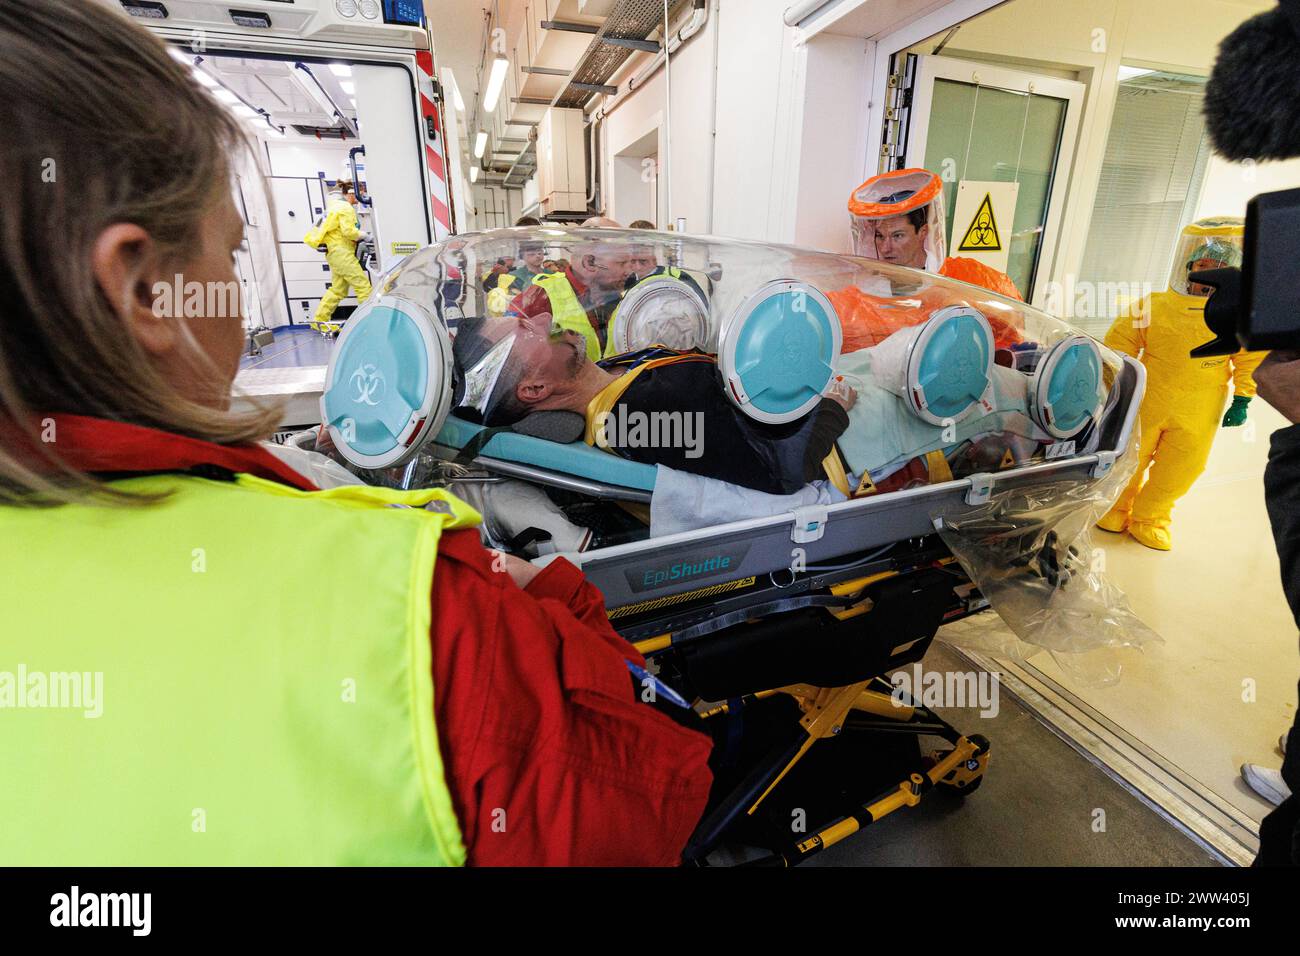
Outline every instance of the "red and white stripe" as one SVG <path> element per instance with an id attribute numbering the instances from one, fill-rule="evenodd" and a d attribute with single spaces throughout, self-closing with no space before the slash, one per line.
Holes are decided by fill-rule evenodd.
<path id="1" fill-rule="evenodd" d="M 418 88 L 422 120 L 421 136 L 424 141 L 426 163 L 429 171 L 430 191 L 429 201 L 434 223 L 435 241 L 441 241 L 454 231 L 447 179 L 448 175 L 445 151 L 445 136 L 437 104 L 434 98 L 434 70 L 432 52 L 422 51 L 416 54 L 419 69 Z M 427 118 L 432 118 L 434 128 L 439 131 L 436 142 L 430 142 L 427 131 Z"/>

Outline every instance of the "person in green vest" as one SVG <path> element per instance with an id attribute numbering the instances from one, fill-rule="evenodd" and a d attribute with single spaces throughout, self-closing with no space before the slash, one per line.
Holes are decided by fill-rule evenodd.
<path id="1" fill-rule="evenodd" d="M 601 595 L 562 559 L 543 569 L 481 548 L 473 509 L 441 489 L 401 492 L 354 484 L 323 489 L 263 446 L 279 418 L 278 407 L 234 408 L 230 395 L 245 338 L 232 253 L 243 242 L 243 223 L 231 196 L 235 152 L 248 144 L 240 124 L 150 32 L 98 0 L 8 0 L 0 11 L 0 85 L 13 99 L 0 176 L 18 185 L 3 217 L 12 240 L 0 248 L 0 479 L 0 769 L 0 865 L 674 865 L 708 800 L 710 739 L 659 703 L 642 703 L 645 660 L 608 625 Z M 323 596 L 310 582 L 296 595 L 286 570 L 318 559 L 347 571 Z M 56 169 L 57 186 L 37 184 L 42 169 Z"/>

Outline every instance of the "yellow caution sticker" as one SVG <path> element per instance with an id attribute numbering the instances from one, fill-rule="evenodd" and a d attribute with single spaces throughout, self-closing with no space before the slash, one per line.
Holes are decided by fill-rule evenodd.
<path id="1" fill-rule="evenodd" d="M 986 193 L 975 214 L 958 248 L 959 252 L 990 252 L 1001 251 L 1002 245 L 990 194 Z"/>

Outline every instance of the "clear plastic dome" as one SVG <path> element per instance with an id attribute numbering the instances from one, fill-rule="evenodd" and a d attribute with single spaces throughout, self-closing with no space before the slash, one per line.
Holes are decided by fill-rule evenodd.
<path id="1" fill-rule="evenodd" d="M 893 394 L 917 421 L 895 432 L 962 425 L 966 438 L 979 421 L 998 428 L 998 414 L 1017 412 L 1031 418 L 1039 431 L 1022 445 L 1040 445 L 1080 436 L 1098 419 L 1121 358 L 1040 309 L 963 282 L 874 260 L 771 244 L 647 231 L 540 226 L 461 235 L 416 252 L 379 280 L 374 297 L 349 320 L 331 364 L 323 412 L 342 453 L 355 464 L 370 468 L 404 463 L 451 415 L 486 425 L 511 425 L 527 412 L 515 394 L 525 342 L 543 350 L 568 336 L 565 354 L 574 363 L 608 363 L 623 352 L 657 346 L 716 355 L 718 392 L 758 422 L 781 424 L 800 420 L 836 389 Z M 543 249 L 542 271 L 534 274 L 524 262 L 522 252 Z M 870 471 L 878 464 L 870 453 L 856 463 Z"/>

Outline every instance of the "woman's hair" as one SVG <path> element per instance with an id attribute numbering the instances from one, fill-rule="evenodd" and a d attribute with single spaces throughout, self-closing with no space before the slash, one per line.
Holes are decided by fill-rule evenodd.
<path id="1" fill-rule="evenodd" d="M 94 0 L 4 0 L 0 7 L 0 86 L 7 100 L 6 145 L 0 152 L 0 181 L 8 184 L 0 224 L 0 500 L 71 500 L 89 497 L 132 500 L 61 460 L 57 444 L 39 441 L 41 414 L 70 413 L 142 425 L 229 445 L 265 437 L 275 426 L 275 410 L 221 411 L 184 398 L 155 366 L 100 289 L 90 264 L 95 241 L 108 226 L 132 223 L 149 232 L 169 267 L 182 265 L 197 249 L 201 224 L 232 186 L 232 154 L 249 144 L 237 119 L 194 79 L 190 68 L 171 56 L 165 44 L 117 10 Z"/>

